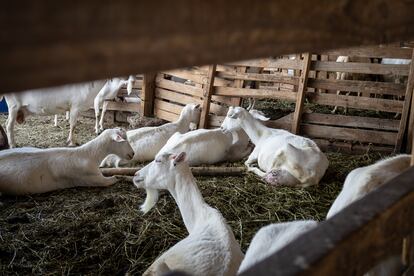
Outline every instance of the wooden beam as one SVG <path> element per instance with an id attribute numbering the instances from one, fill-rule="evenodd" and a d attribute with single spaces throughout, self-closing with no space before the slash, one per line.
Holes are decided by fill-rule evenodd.
<path id="1" fill-rule="evenodd" d="M 194 176 L 239 176 L 247 171 L 246 170 L 245 167 L 221 167 L 210 166 L 206 167 L 191 167 L 191 170 Z M 134 176 L 135 173 L 143 167 L 133 167 L 131 168 L 102 168 L 101 171 L 104 176 L 112 176 L 117 175 L 130 176 Z"/>
<path id="2" fill-rule="evenodd" d="M 308 75 L 309 75 L 309 71 L 311 60 L 312 55 L 310 53 L 307 53 L 303 54 L 303 61 L 300 75 L 298 88 L 297 97 L 295 105 L 295 110 L 293 119 L 292 124 L 292 133 L 297 134 L 299 134 L 300 130 L 300 125 L 303 109 L 304 102 L 306 94 Z"/>
<path id="3" fill-rule="evenodd" d="M 209 66 L 206 78 L 203 84 L 203 99 L 202 110 L 200 118 L 200 122 L 199 127 L 202 128 L 208 128 L 209 116 L 210 109 L 211 99 L 213 93 L 214 85 L 214 80 L 216 68 L 216 64 Z"/>
<path id="4" fill-rule="evenodd" d="M 400 123 L 395 149 L 396 152 L 400 152 L 401 150 L 402 145 L 405 134 L 406 136 L 407 123 L 409 116 L 409 112 L 411 103 L 411 99 L 413 94 L 414 84 L 414 50 L 410 50 L 412 51 L 411 62 L 409 72 L 408 82 L 407 83 L 405 95 L 404 102 L 402 110 Z"/>
<path id="5" fill-rule="evenodd" d="M 154 105 L 155 91 L 155 82 L 156 74 L 154 73 L 147 73 L 149 74 L 144 74 L 143 79 L 142 91 L 141 100 L 141 109 L 144 116 L 152 116 L 154 111 L 153 109 Z"/>
<path id="6" fill-rule="evenodd" d="M 0 10 L 1 20 L 0 52 L 1 68 L 0 93 L 93 80 L 136 73 L 154 72 L 198 64 L 212 64 L 292 53 L 311 52 L 361 45 L 371 45 L 399 41 L 406 41 L 414 38 L 414 2 L 405 0 L 386 1 L 382 0 L 365 1 L 361 0 L 337 1 L 318 0 L 312 1 L 290 0 L 252 2 L 251 0 L 216 0 L 204 1 L 182 0 L 173 1 L 163 0 L 128 0 L 120 1 L 100 0 L 78 1 L 22 0 L 3 2 Z"/>
<path id="7" fill-rule="evenodd" d="M 381 260 L 397 253 L 401 246 L 402 238 L 412 233 L 412 226 L 414 222 L 414 210 L 413 206 L 414 198 L 414 168 L 411 168 L 363 198 L 355 202 L 328 220 L 321 222 L 318 227 L 299 237 L 287 246 L 240 275 L 340 275 L 362 275 Z"/>

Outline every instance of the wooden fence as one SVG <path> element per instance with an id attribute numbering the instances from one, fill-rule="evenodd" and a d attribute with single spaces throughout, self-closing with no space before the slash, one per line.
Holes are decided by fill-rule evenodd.
<path id="1" fill-rule="evenodd" d="M 160 72 L 155 75 L 153 88 L 143 92 L 147 102 L 145 113 L 149 115 L 153 113 L 160 118 L 171 121 L 177 118 L 183 106 L 188 103 L 201 103 L 203 110 L 200 127 L 216 127 L 220 125 L 227 111 L 228 105 L 240 105 L 242 99 L 252 98 L 259 99 L 273 99 L 295 103 L 295 111 L 282 118 L 266 123 L 271 127 L 287 129 L 295 133 L 311 137 L 323 148 L 329 148 L 356 151 L 364 151 L 369 147 L 377 150 L 390 152 L 403 150 L 407 136 L 407 129 L 413 125 L 414 115 L 409 125 L 410 109 L 414 79 L 413 64 L 392 65 L 378 63 L 382 58 L 403 59 L 413 59 L 413 49 L 393 45 L 345 49 L 326 52 L 262 59 Z M 346 56 L 369 59 L 365 62 L 336 62 L 337 56 Z M 337 79 L 337 71 L 349 74 L 345 79 Z M 338 106 L 337 114 L 330 114 L 334 106 Z M 391 75 L 402 82 L 390 81 Z M 349 112 L 344 113 L 345 107 Z"/>

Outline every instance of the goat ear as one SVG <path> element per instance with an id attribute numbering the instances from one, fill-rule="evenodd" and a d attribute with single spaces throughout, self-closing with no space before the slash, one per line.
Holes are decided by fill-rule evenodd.
<path id="1" fill-rule="evenodd" d="M 256 110 L 250 110 L 249 113 L 256 119 L 263 121 L 267 121 L 271 118 L 266 117 L 263 112 Z"/>
<path id="2" fill-rule="evenodd" d="M 241 111 L 233 108 L 228 110 L 231 112 L 229 112 L 228 117 L 229 117 L 233 119 L 235 119 L 239 118 L 240 112 Z"/>
<path id="3" fill-rule="evenodd" d="M 195 107 L 195 109 L 200 108 L 200 104 L 196 104 Z"/>
<path id="4" fill-rule="evenodd" d="M 182 152 L 177 155 L 173 155 L 172 158 L 174 160 L 173 164 L 174 162 L 174 166 L 178 163 L 180 163 L 184 161 L 186 157 L 186 153 L 184 152 Z"/>
<path id="5" fill-rule="evenodd" d="M 126 141 L 122 136 L 121 134 L 117 133 L 112 136 L 114 137 L 112 137 L 115 142 L 124 142 Z"/>

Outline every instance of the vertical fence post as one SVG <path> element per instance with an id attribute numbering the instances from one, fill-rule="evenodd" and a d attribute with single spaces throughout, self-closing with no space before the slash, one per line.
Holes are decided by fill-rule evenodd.
<path id="1" fill-rule="evenodd" d="M 209 123 L 209 113 L 210 109 L 211 97 L 213 93 L 214 85 L 214 80 L 216 68 L 216 65 L 209 65 L 207 75 L 204 82 L 203 83 L 203 101 L 202 110 L 200 118 L 200 122 L 199 127 L 202 128 L 207 128 Z"/>
<path id="2" fill-rule="evenodd" d="M 145 116 L 152 116 L 154 112 L 154 108 L 155 88 L 155 83 L 156 73 L 147 73 L 149 74 L 144 74 L 143 79 L 142 91 L 141 100 L 141 104 L 142 114 Z"/>
<path id="3" fill-rule="evenodd" d="M 401 150 L 402 144 L 407 127 L 407 121 L 409 116 L 410 104 L 411 106 L 411 113 L 409 121 L 407 147 L 410 151 L 411 147 L 412 135 L 414 119 L 413 106 L 414 102 L 412 102 L 413 97 L 412 97 L 414 86 L 414 49 L 412 53 L 411 63 L 409 72 L 409 76 L 406 88 L 405 98 L 404 100 L 399 127 L 395 148 L 395 152 L 400 152 Z"/>
<path id="4" fill-rule="evenodd" d="M 306 94 L 308 76 L 310 67 L 312 54 L 308 53 L 304 53 L 306 54 L 303 54 L 303 58 L 300 79 L 299 77 L 299 82 L 297 94 L 297 98 L 295 108 L 295 110 L 292 122 L 292 133 L 297 134 L 299 133 L 300 129 L 300 123 L 302 115 L 304 102 Z"/>

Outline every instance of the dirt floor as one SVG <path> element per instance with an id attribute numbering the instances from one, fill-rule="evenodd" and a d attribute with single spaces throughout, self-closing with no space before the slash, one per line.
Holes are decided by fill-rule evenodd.
<path id="1" fill-rule="evenodd" d="M 130 182 L 124 181 L 107 188 L 75 188 L 40 195 L 17 197 L 1 197 L 0 216 L 0 275 L 25 275 L 29 274 L 56 275 L 82 274 L 87 275 L 122 275 L 128 272 L 135 275 L 141 274 L 159 255 L 187 235 L 186 231 L 173 198 L 166 192 L 162 194 L 156 208 L 144 216 L 137 210 L 145 196 L 144 192 L 135 188 Z M 330 163 L 330 167 L 319 185 L 303 189 L 272 187 L 267 185 L 251 174 L 242 175 L 238 177 L 197 177 L 198 183 L 206 202 L 220 210 L 231 226 L 244 251 L 246 250 L 253 235 L 260 227 L 275 222 L 305 219 L 323 220 L 331 204 L 337 195 L 348 172 L 357 167 L 370 164 L 382 156 L 373 153 L 355 156 L 336 153 L 327 153 Z M 68 132 L 68 123 L 60 116 L 59 127 L 53 127 L 53 117 L 32 117 L 25 124 L 16 126 L 17 145 L 22 146 L 49 147 L 64 146 Z M 83 117 L 77 128 L 78 141 L 83 143 L 95 137 L 93 128 L 94 120 Z M 0 115 L 0 122 L 3 126 L 7 117 Z"/>

